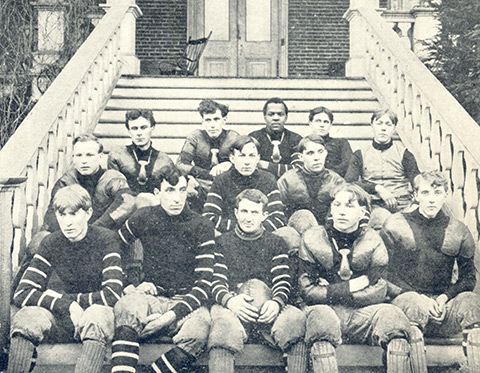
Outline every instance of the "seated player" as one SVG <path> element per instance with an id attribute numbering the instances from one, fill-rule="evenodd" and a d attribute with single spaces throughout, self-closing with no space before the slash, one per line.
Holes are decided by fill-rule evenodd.
<path id="1" fill-rule="evenodd" d="M 414 180 L 414 192 L 418 207 L 414 211 L 396 213 L 386 220 L 381 234 L 387 247 L 390 259 L 389 266 L 389 290 L 395 304 L 403 310 L 413 326 L 414 336 L 412 344 L 412 360 L 414 364 L 414 372 L 427 372 L 423 335 L 448 337 L 463 331 L 464 345 L 470 372 L 480 372 L 480 297 L 473 292 L 476 281 L 474 261 L 475 243 L 467 227 L 459 221 L 445 214 L 442 210 L 447 198 L 448 180 L 438 171 L 420 173 Z M 458 265 L 458 279 L 453 282 L 453 273 L 455 261 Z"/>
<path id="2" fill-rule="evenodd" d="M 330 192 L 338 185 L 344 182 L 343 178 L 333 171 L 325 168 L 325 162 L 328 152 L 325 147 L 324 139 L 319 136 L 309 135 L 302 139 L 298 145 L 298 148 L 303 165 L 287 171 L 278 181 L 278 188 L 280 192 L 281 198 L 285 206 L 287 219 L 289 218 L 298 210 L 305 209 L 311 211 L 316 219 L 318 224 L 323 225 L 328 213 L 331 199 Z"/>
<path id="3" fill-rule="evenodd" d="M 200 102 L 198 109 L 202 119 L 203 130 L 194 130 L 186 139 L 176 164 L 184 175 L 189 175 L 195 178 L 199 185 L 198 190 L 197 203 L 191 202 L 201 213 L 208 191 L 209 191 L 214 177 L 230 169 L 231 165 L 229 158 L 230 147 L 232 143 L 239 135 L 236 131 L 223 128 L 226 122 L 229 109 L 228 106 L 221 104 L 209 99 Z"/>
<path id="4" fill-rule="evenodd" d="M 89 193 L 79 185 L 76 184 L 60 188 L 53 198 L 53 207 L 60 229 L 43 239 L 37 252 L 23 275 L 13 296 L 13 303 L 21 309 L 13 317 L 8 369 L 8 373 L 29 372 L 35 348 L 42 342 L 63 343 L 80 340 L 83 345 L 81 354 L 76 364 L 75 372 L 81 373 L 100 372 L 104 362 L 106 346 L 113 339 L 114 327 L 113 306 L 121 296 L 123 287 L 120 249 L 119 242 L 115 233 L 104 228 L 89 225 L 88 222 L 92 215 L 92 203 Z M 62 281 L 63 292 L 48 290 L 47 285 L 54 271 Z"/>
<path id="5" fill-rule="evenodd" d="M 235 140 L 230 149 L 230 155 L 229 159 L 233 166 L 230 170 L 216 177 L 207 198 L 204 208 L 203 215 L 209 218 L 214 223 L 216 231 L 222 233 L 234 229 L 236 222 L 236 217 L 234 212 L 236 196 L 245 189 L 258 189 L 268 197 L 268 203 L 265 209 L 269 216 L 264 220 L 264 225 L 267 230 L 273 231 L 285 225 L 285 218 L 283 208 L 275 178 L 271 173 L 263 170 L 257 170 L 257 166 L 259 161 L 259 144 L 253 137 L 247 136 L 240 136 Z"/>
<path id="6" fill-rule="evenodd" d="M 302 138 L 300 135 L 285 128 L 285 124 L 288 116 L 288 107 L 282 99 L 278 98 L 271 98 L 265 102 L 263 109 L 264 120 L 266 124 L 264 128 L 251 132 L 249 136 L 251 136 L 257 140 L 260 145 L 259 149 L 260 157 L 259 168 L 270 171 L 278 178 L 293 167 L 291 163 L 293 159 L 292 156 L 296 151 L 297 145 Z"/>
<path id="7" fill-rule="evenodd" d="M 237 196 L 235 207 L 236 224 L 235 229 L 222 235 L 217 241 L 216 259 L 212 294 L 217 303 L 211 310 L 212 322 L 208 344 L 210 350 L 209 373 L 229 373 L 234 371 L 234 353 L 240 352 L 248 338 L 263 337 L 276 347 L 288 352 L 288 373 L 306 372 L 306 348 L 304 343 L 305 315 L 300 309 L 288 304 L 292 283 L 287 244 L 283 239 L 265 230 L 262 223 L 267 217 L 266 207 L 269 199 L 257 189 L 246 189 Z"/>
<path id="8" fill-rule="evenodd" d="M 371 126 L 373 133 L 372 143 L 354 152 L 345 176 L 346 182 L 356 182 L 372 196 L 372 214 L 370 222 L 371 226 L 379 230 L 385 220 L 390 214 L 410 207 L 413 199 L 412 186 L 414 177 L 419 174 L 417 163 L 412 153 L 406 149 L 404 145 L 398 141 L 392 139 L 398 120 L 397 114 L 387 109 L 375 111 L 371 119 Z"/>
<path id="9" fill-rule="evenodd" d="M 108 168 L 119 171 L 126 177 L 129 187 L 135 194 L 144 193 L 153 193 L 154 186 L 153 181 L 161 168 L 167 165 L 173 165 L 172 160 L 165 153 L 154 148 L 151 139 L 156 124 L 153 114 L 151 110 L 135 110 L 126 111 L 125 120 L 125 126 L 132 141 L 131 144 L 114 149 L 108 154 Z"/>
<path id="10" fill-rule="evenodd" d="M 145 277 L 142 283 L 136 287 L 129 285 L 125 290 L 126 295 L 119 300 L 114 309 L 115 319 L 115 335 L 112 347 L 112 372 L 136 372 L 139 355 L 139 342 L 159 334 L 172 336 L 175 347 L 162 355 L 148 368 L 149 372 L 174 372 L 190 366 L 206 345 L 210 323 L 209 310 L 205 307 L 212 281 L 214 258 L 214 229 L 212 223 L 197 213 L 190 211 L 186 205 L 187 191 L 187 180 L 174 166 L 165 166 L 158 175 L 157 186 L 154 192 L 158 200 L 158 205 L 141 208 L 134 213 L 119 230 L 119 236 L 126 246 L 139 239 L 144 247 L 144 258 L 143 269 Z"/>
<path id="11" fill-rule="evenodd" d="M 341 176 L 344 177 L 352 154 L 352 150 L 347 139 L 341 138 L 334 138 L 330 137 L 330 130 L 334 120 L 334 116 L 331 110 L 322 106 L 310 110 L 309 116 L 309 124 L 313 137 L 318 136 L 323 137 L 324 145 L 328 153 L 325 162 L 325 168 L 330 169 L 334 171 Z M 301 165 L 302 163 L 298 151 L 295 155 L 296 159 L 292 161 L 292 165 Z"/>
<path id="12" fill-rule="evenodd" d="M 369 195 L 356 184 L 342 184 L 332 192 L 331 217 L 324 226 L 313 226 L 303 233 L 303 242 L 299 254 L 299 278 L 298 283 L 300 295 L 306 304 L 306 344 L 312 344 L 310 353 L 314 372 L 338 372 L 334 349 L 344 340 L 349 343 L 366 343 L 370 345 L 380 345 L 386 352 L 387 372 L 410 372 L 409 346 L 410 326 L 408 319 L 398 307 L 385 303 L 387 291 L 386 272 L 388 261 L 387 251 L 378 232 L 361 224 L 370 209 Z"/>

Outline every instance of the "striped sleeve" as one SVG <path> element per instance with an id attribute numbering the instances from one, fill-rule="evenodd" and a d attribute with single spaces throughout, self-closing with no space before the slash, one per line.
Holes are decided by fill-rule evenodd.
<path id="1" fill-rule="evenodd" d="M 67 297 L 63 297 L 59 298 L 46 293 L 48 281 L 52 272 L 52 265 L 48 256 L 44 254 L 43 240 L 37 254 L 35 254 L 29 266 L 24 273 L 14 293 L 13 300 L 14 304 L 19 307 L 32 306 L 38 306 L 46 309 L 56 314 L 60 314 L 68 312 L 69 307 L 73 300 Z"/>
<path id="2" fill-rule="evenodd" d="M 118 240 L 112 236 L 111 239 L 105 240 L 104 245 L 105 246 L 103 259 L 102 260 L 103 267 L 102 272 L 102 281 L 100 290 L 93 292 L 76 294 L 76 300 L 84 310 L 85 309 L 94 304 L 98 304 L 113 307 L 120 298 L 123 290 L 123 275 L 121 255 Z"/>
<path id="3" fill-rule="evenodd" d="M 288 301 L 292 286 L 291 281 L 292 280 L 288 254 L 287 253 L 287 248 L 285 242 L 281 240 L 283 244 L 282 250 L 277 250 L 277 254 L 272 257 L 270 273 L 271 271 L 271 276 L 272 290 L 273 300 L 277 301 L 280 305 L 282 307 L 286 305 Z"/>
<path id="4" fill-rule="evenodd" d="M 228 279 L 228 267 L 227 267 L 224 255 L 221 252 L 221 247 L 219 243 L 217 246 L 217 250 L 215 253 L 215 260 L 213 277 L 212 290 L 212 296 L 215 301 L 221 305 L 226 306 L 227 301 L 234 296 L 229 292 Z"/>
<path id="5" fill-rule="evenodd" d="M 206 303 L 211 293 L 212 279 L 213 281 L 215 243 L 214 238 L 214 231 L 211 225 L 200 224 L 197 230 L 198 239 L 197 250 L 195 258 L 195 266 L 194 271 L 196 275 L 196 279 L 192 288 L 189 293 L 184 296 L 183 300 L 176 304 L 172 309 L 179 320 L 185 316 Z"/>
<path id="6" fill-rule="evenodd" d="M 231 230 L 235 226 L 235 222 L 231 219 L 225 216 L 224 207 L 224 196 L 221 190 L 221 188 L 218 182 L 214 181 L 210 191 L 207 196 L 203 211 L 203 216 L 207 217 L 214 225 L 216 230 L 222 233 Z"/>
<path id="7" fill-rule="evenodd" d="M 283 203 L 281 199 L 280 191 L 276 187 L 276 183 L 274 183 L 275 188 L 267 195 L 268 201 L 266 208 L 266 212 L 268 213 L 268 216 L 264 222 L 264 225 L 267 230 L 272 232 L 286 225 L 286 219 L 284 211 L 284 207 Z"/>

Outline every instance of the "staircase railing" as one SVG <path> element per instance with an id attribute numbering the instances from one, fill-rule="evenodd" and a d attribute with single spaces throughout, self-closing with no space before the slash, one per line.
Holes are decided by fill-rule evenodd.
<path id="1" fill-rule="evenodd" d="M 108 4 L 108 11 L 88 38 L 47 90 L 0 152 L 0 222 L 2 231 L 0 235 L 0 320 L 0 348 L 5 347 L 9 331 L 11 271 L 18 266 L 18 253 L 31 239 L 41 225 L 54 183 L 70 164 L 73 139 L 81 133 L 90 131 L 94 128 L 103 109 L 121 73 L 132 65 L 132 39 L 134 46 L 135 40 L 130 33 L 136 17 L 141 14 L 133 0 L 116 0 Z"/>
<path id="2" fill-rule="evenodd" d="M 377 94 L 381 102 L 395 111 L 399 117 L 398 132 L 403 142 L 412 150 L 423 169 L 435 169 L 443 171 L 450 176 L 452 197 L 450 203 L 452 213 L 469 227 L 476 240 L 479 236 L 479 201 L 480 127 L 447 90 L 433 75 L 406 45 L 400 41 L 399 37 L 374 9 L 360 8 L 350 8 L 344 16 L 350 23 L 350 59 L 347 65 L 347 76 L 364 76 Z"/>

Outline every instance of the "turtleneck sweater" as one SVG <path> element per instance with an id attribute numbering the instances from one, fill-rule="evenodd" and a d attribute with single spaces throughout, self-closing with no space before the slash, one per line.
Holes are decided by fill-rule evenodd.
<path id="1" fill-rule="evenodd" d="M 235 227 L 236 221 L 234 210 L 236 204 L 235 200 L 238 194 L 246 189 L 256 189 L 264 193 L 268 200 L 265 210 L 269 215 L 262 225 L 269 231 L 273 231 L 285 225 L 284 207 L 280 197 L 275 178 L 271 173 L 261 170 L 255 170 L 253 174 L 249 176 L 241 175 L 233 166 L 230 170 L 216 177 L 209 192 L 204 206 L 203 215 L 210 219 L 214 223 L 216 231 L 223 232 L 231 230 Z"/>
<path id="2" fill-rule="evenodd" d="M 215 254 L 214 281 L 212 288 L 212 294 L 216 302 L 225 306 L 229 299 L 234 296 L 238 286 L 251 279 L 258 279 L 266 283 L 272 290 L 272 299 L 276 301 L 283 307 L 288 301 L 292 285 L 287 245 L 283 239 L 267 231 L 262 228 L 252 233 L 246 233 L 237 225 L 234 230 L 223 234 L 217 239 L 217 250 Z"/>

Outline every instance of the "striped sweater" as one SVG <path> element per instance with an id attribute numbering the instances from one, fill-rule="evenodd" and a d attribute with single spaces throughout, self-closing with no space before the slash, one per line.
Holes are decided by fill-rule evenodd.
<path id="1" fill-rule="evenodd" d="M 152 206 L 139 209 L 125 222 L 118 232 L 121 239 L 125 245 L 132 244 L 136 239 L 140 239 L 144 250 L 143 269 L 145 277 L 144 281 L 153 283 L 161 293 L 171 296 L 176 295 L 183 295 L 183 299 L 173 308 L 178 320 L 182 318 L 205 303 L 209 296 L 213 272 L 215 242 L 213 225 L 207 219 L 196 213 L 185 208 L 179 216 L 169 216 L 161 206 Z"/>
<path id="2" fill-rule="evenodd" d="M 261 235 L 254 237 L 243 232 L 236 225 L 235 230 L 221 235 L 217 241 L 217 250 L 215 254 L 214 279 L 212 287 L 212 295 L 216 302 L 225 306 L 229 299 L 235 295 L 230 290 L 236 290 L 237 286 L 251 279 L 256 278 L 266 283 L 272 290 L 273 299 L 283 307 L 288 301 L 291 289 L 291 273 L 287 245 L 283 239 L 263 229 Z"/>
<path id="3" fill-rule="evenodd" d="M 84 310 L 94 304 L 98 304 L 112 307 L 120 297 L 123 289 L 120 248 L 119 242 L 114 232 L 101 227 L 89 226 L 86 236 L 78 242 L 71 242 L 60 231 L 50 234 L 42 241 L 38 250 L 21 279 L 13 297 L 14 304 L 19 307 L 30 306 L 39 306 L 47 309 L 56 314 L 63 314 L 67 312 L 71 303 L 76 300 Z M 54 270 L 62 281 L 64 294 L 61 298 L 46 294 L 47 284 Z"/>
<path id="4" fill-rule="evenodd" d="M 257 189 L 264 193 L 268 198 L 268 202 L 265 211 L 269 214 L 263 225 L 269 231 L 273 231 L 285 225 L 285 219 L 284 208 L 276 182 L 275 178 L 271 173 L 261 170 L 256 170 L 251 176 L 242 176 L 234 167 L 228 171 L 216 177 L 211 188 L 204 206 L 203 215 L 210 219 L 214 223 L 216 231 L 223 232 L 230 231 L 235 227 L 236 219 L 234 214 L 235 202 L 236 196 L 245 189 Z"/>

